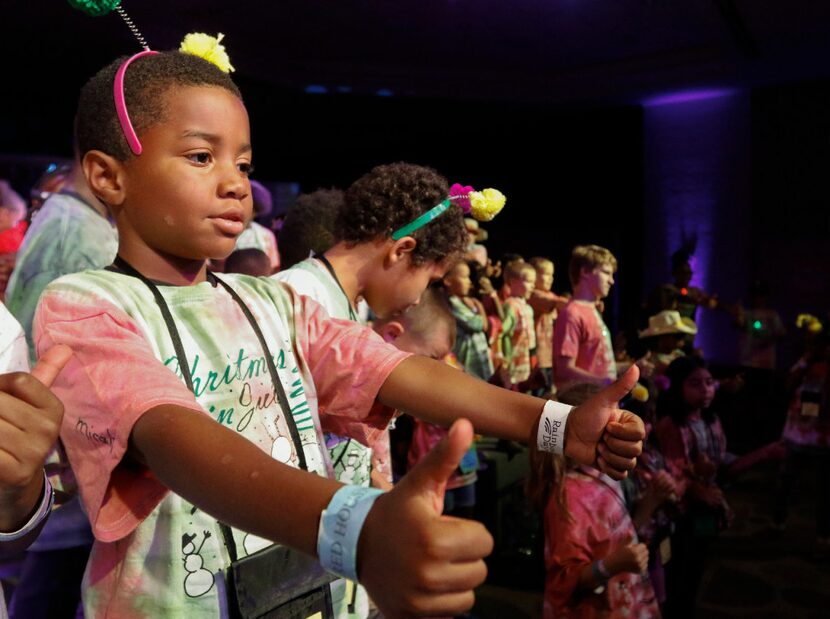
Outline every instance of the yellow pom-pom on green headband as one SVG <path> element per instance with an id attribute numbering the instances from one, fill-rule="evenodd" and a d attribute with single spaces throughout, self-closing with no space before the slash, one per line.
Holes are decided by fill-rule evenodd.
<path id="1" fill-rule="evenodd" d="M 470 186 L 462 186 L 457 183 L 450 188 L 450 196 L 437 205 L 408 224 L 395 231 L 392 235 L 392 239 L 396 241 L 412 233 L 431 222 L 449 209 L 452 204 L 458 205 L 465 214 L 471 214 L 477 221 L 490 221 L 502 210 L 506 202 L 506 197 L 499 191 L 492 188 L 476 191 Z"/>

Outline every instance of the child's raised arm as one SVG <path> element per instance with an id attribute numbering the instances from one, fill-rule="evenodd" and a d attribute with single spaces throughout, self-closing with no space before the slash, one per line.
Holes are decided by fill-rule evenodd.
<path id="1" fill-rule="evenodd" d="M 471 420 L 478 433 L 525 442 L 535 441 L 536 431 L 545 400 L 496 387 L 426 357 L 411 357 L 398 364 L 381 387 L 379 398 L 382 402 L 438 425 L 449 426 L 454 419 L 463 417 Z M 635 365 L 614 383 L 569 414 L 565 432 L 565 453 L 581 463 L 596 466 L 611 476 L 620 479 L 636 465 L 636 457 L 642 452 L 642 440 L 645 436 L 643 423 L 636 415 L 619 409 L 618 403 L 638 381 L 638 371 Z"/>

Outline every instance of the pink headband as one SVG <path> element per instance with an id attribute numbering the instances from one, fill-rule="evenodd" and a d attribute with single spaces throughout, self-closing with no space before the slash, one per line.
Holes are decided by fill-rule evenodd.
<path id="1" fill-rule="evenodd" d="M 135 60 L 141 57 L 159 53 L 148 49 L 146 49 L 127 59 L 118 69 L 114 81 L 114 101 L 118 119 L 127 142 L 132 152 L 137 156 L 142 153 L 142 147 L 140 142 L 128 115 L 125 98 L 124 87 L 125 72 L 129 65 Z"/>

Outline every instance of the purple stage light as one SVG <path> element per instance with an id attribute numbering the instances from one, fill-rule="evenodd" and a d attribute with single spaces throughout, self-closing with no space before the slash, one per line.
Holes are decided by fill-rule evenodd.
<path id="1" fill-rule="evenodd" d="M 738 90 L 709 88 L 666 93 L 643 101 L 646 188 L 647 262 L 650 271 L 646 280 L 650 288 L 667 280 L 669 256 L 692 239 L 697 239 L 691 263 L 694 275 L 690 285 L 725 298 L 740 297 L 739 289 L 747 280 L 748 236 L 746 232 L 749 198 L 749 127 L 750 107 L 748 95 Z M 699 331 L 697 341 L 711 361 L 732 362 L 737 349 L 734 332 L 726 315 L 700 309 L 697 314 Z"/>
<path id="2" fill-rule="evenodd" d="M 701 89 L 687 90 L 654 96 L 643 100 L 642 103 L 645 107 L 651 107 L 667 105 L 679 104 L 716 98 L 730 95 L 736 93 L 735 89 L 717 88 Z"/>

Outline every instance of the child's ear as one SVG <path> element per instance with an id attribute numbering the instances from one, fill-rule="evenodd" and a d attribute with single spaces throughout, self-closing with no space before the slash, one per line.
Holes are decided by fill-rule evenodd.
<path id="1" fill-rule="evenodd" d="M 403 334 L 404 330 L 402 323 L 392 320 L 381 327 L 380 334 L 386 343 L 392 343 L 396 340 Z"/>
<path id="2" fill-rule="evenodd" d="M 417 241 L 412 236 L 405 236 L 400 239 L 392 243 L 387 252 L 386 258 L 388 263 L 392 265 L 400 261 L 408 260 L 417 245 Z"/>
<path id="3" fill-rule="evenodd" d="M 120 205 L 124 200 L 125 195 L 123 177 L 123 163 L 110 155 L 98 150 L 90 150 L 84 156 L 82 162 L 83 171 L 92 193 L 106 204 L 112 206 Z"/>

